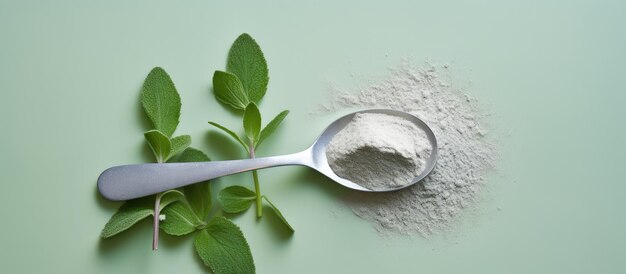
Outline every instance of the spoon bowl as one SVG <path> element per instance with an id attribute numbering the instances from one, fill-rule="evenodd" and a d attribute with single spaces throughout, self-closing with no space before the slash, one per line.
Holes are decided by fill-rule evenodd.
<path id="1" fill-rule="evenodd" d="M 351 189 L 367 192 L 386 192 L 400 190 L 414 185 L 431 173 L 435 166 L 438 156 L 437 142 L 434 133 L 428 125 L 417 117 L 405 112 L 386 109 L 371 109 L 348 114 L 332 122 L 309 148 L 301 152 L 287 155 L 239 160 L 204 162 L 174 163 L 159 163 L 124 165 L 112 167 L 104 171 L 100 176 L 97 183 L 99 191 L 105 198 L 116 201 L 133 199 L 154 194 L 168 190 L 232 174 L 254 170 L 279 166 L 294 165 L 307 166 L 316 170 L 336 182 Z M 426 160 L 426 166 L 422 172 L 405 185 L 393 188 L 372 190 L 337 175 L 330 166 L 326 154 L 326 148 L 335 135 L 339 132 L 359 113 L 372 113 L 385 114 L 400 117 L 412 122 L 425 132 L 432 148 L 431 153 Z"/>
<path id="2" fill-rule="evenodd" d="M 348 114 L 336 120 L 327 127 L 310 148 L 313 156 L 315 165 L 311 167 L 338 183 L 346 187 L 360 191 L 371 192 L 386 192 L 400 190 L 412 186 L 423 179 L 432 172 L 436 164 L 438 157 L 437 141 L 434 133 L 428 125 L 420 119 L 413 115 L 405 112 L 387 109 L 371 109 L 369 110 L 359 111 Z M 338 176 L 332 169 L 329 164 L 326 155 L 326 148 L 335 135 L 345 128 L 344 127 L 352 121 L 355 115 L 361 113 L 368 113 L 383 114 L 400 117 L 411 122 L 424 131 L 429 141 L 432 148 L 431 152 L 425 163 L 425 167 L 422 172 L 406 184 L 398 187 L 375 190 L 366 188 L 356 183 Z"/>

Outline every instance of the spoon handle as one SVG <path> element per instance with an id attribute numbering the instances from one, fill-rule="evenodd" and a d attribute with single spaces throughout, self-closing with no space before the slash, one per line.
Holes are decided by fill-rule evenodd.
<path id="1" fill-rule="evenodd" d="M 224 176 L 253 170 L 286 165 L 303 165 L 310 166 L 312 156 L 309 150 L 287 155 L 241 160 L 179 163 L 158 163 L 125 165 L 112 167 L 106 170 L 99 176 L 97 184 L 100 194 L 110 200 L 116 201 L 133 199 L 200 182 Z"/>

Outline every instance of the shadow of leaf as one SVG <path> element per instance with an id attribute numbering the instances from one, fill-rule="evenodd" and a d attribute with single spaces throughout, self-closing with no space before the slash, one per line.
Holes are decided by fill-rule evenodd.
<path id="1" fill-rule="evenodd" d="M 211 150 L 211 154 L 210 156 L 212 160 L 221 159 L 241 159 L 246 157 L 242 146 L 234 140 L 222 133 L 215 130 L 209 130 L 206 135 L 205 139 L 209 146 Z"/>

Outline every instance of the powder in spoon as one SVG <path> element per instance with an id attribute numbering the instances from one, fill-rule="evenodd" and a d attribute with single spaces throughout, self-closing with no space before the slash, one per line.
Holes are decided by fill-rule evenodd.
<path id="1" fill-rule="evenodd" d="M 426 160 L 430 155 L 432 149 L 426 133 L 412 122 L 401 117 L 378 113 L 357 113 L 346 127 L 334 136 L 327 148 L 327 156 L 330 166 L 337 175 L 372 190 L 382 190 L 395 188 L 407 185 L 424 170 Z"/>

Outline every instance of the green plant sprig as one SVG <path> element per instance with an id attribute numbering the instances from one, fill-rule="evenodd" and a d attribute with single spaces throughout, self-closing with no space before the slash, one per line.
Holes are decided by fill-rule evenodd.
<path id="1" fill-rule="evenodd" d="M 224 126 L 212 121 L 208 123 L 224 132 L 242 146 L 250 158 L 255 158 L 255 153 L 261 143 L 274 133 L 285 117 L 289 114 L 288 110 L 282 111 L 263 128 L 261 114 L 257 106 L 266 93 L 269 77 L 267 63 L 259 45 L 250 35 L 244 33 L 235 40 L 229 52 L 226 71 L 215 71 L 213 75 L 213 88 L 216 99 L 227 106 L 239 111 L 243 111 L 242 119 L 245 138 L 241 138 L 238 134 Z M 280 211 L 269 199 L 266 195 L 262 195 L 257 171 L 253 170 L 252 175 L 254 191 L 242 186 L 229 186 L 219 192 L 218 199 L 224 211 L 230 213 L 240 213 L 251 207 L 254 202 L 256 206 L 256 215 L 259 219 L 263 214 L 263 199 L 292 233 L 294 228 L 289 224 Z"/>
<path id="2" fill-rule="evenodd" d="M 194 248 L 201 259 L 215 274 L 230 273 L 255 273 L 255 267 L 249 245 L 239 227 L 224 216 L 209 215 L 212 204 L 210 183 L 207 181 L 137 199 L 126 201 L 111 218 L 107 223 L 101 233 L 101 238 L 109 238 L 126 230 L 149 216 L 153 216 L 153 251 L 158 249 L 159 229 L 172 236 L 181 236 L 195 233 Z M 197 162 L 210 161 L 209 157 L 201 151 L 190 147 L 191 139 L 190 135 L 172 136 L 179 122 L 181 104 L 179 95 L 169 75 L 162 69 L 157 67 L 148 74 L 141 92 L 141 102 L 146 115 L 154 128 L 146 132 L 144 136 L 158 163 L 173 162 Z"/>

